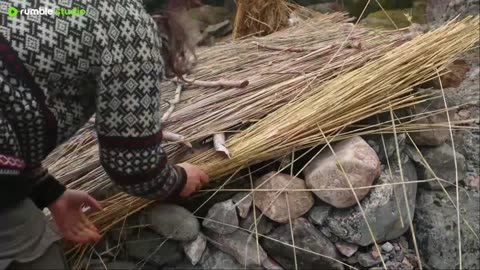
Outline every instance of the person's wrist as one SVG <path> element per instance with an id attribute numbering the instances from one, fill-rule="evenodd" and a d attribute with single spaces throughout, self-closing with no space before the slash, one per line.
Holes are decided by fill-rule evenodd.
<path id="1" fill-rule="evenodd" d="M 48 175 L 45 179 L 36 185 L 30 195 L 30 197 L 40 209 L 47 207 L 57 200 L 63 195 L 66 190 L 65 186 L 57 181 L 52 175 Z"/>

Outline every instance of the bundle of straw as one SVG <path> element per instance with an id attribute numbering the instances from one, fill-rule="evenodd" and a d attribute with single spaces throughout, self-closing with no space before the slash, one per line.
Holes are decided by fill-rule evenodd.
<path id="1" fill-rule="evenodd" d="M 235 39 L 252 35 L 264 36 L 275 32 L 288 25 L 289 14 L 291 13 L 293 5 L 284 0 L 265 0 L 261 1 L 253 0 L 237 0 L 237 10 L 234 25 L 233 36 Z"/>
<path id="2" fill-rule="evenodd" d="M 229 89 L 192 85 L 188 85 L 174 111 L 163 125 L 164 129 L 183 135 L 190 141 L 201 139 L 222 132 L 235 132 L 239 125 L 252 123 L 287 104 L 300 95 L 307 96 L 314 91 L 324 82 L 343 72 L 356 69 L 369 61 L 379 57 L 407 40 L 402 32 L 390 32 L 372 31 L 359 27 L 352 33 L 353 25 L 341 14 L 321 15 L 300 25 L 260 38 L 251 38 L 243 41 L 223 44 L 200 51 L 198 67 L 195 71 L 195 79 L 216 81 L 220 79 L 235 80 L 249 80 L 249 87 L 239 89 L 235 88 Z M 94 133 L 87 127 L 73 140 L 61 147 L 43 163 L 63 183 L 72 188 L 80 189 L 92 192 L 110 187 L 110 180 L 100 166 Z M 185 149 L 175 144 L 165 146 L 171 160 L 182 160 Z M 175 94 L 175 86 L 165 82 L 164 86 L 166 93 L 162 98 L 170 101 Z M 166 111 L 169 105 L 165 102 L 162 111 Z M 350 37 L 349 42 L 344 42 L 346 35 Z"/>
<path id="3" fill-rule="evenodd" d="M 244 166 L 287 153 L 294 148 L 298 149 L 330 141 L 338 132 L 344 137 L 362 133 L 360 129 L 343 132 L 347 126 L 379 113 L 417 104 L 426 97 L 416 95 L 411 89 L 416 85 L 420 84 L 434 77 L 443 70 L 462 53 L 471 48 L 479 41 L 479 17 L 469 18 L 456 22 L 452 22 L 434 31 L 414 39 L 362 67 L 339 76 L 322 84 L 309 95 L 301 96 L 230 139 L 227 143 L 232 155 L 232 159 L 226 159 L 213 151 L 207 151 L 187 161 L 203 167 L 212 177 L 226 174 Z M 122 218 L 141 209 L 151 202 L 125 195 L 120 194 L 107 201 L 107 205 L 114 205 L 110 208 L 106 208 L 104 212 L 91 215 L 90 218 L 104 231 L 108 230 L 113 224 Z M 403 129 L 400 122 L 398 128 Z"/>
<path id="4" fill-rule="evenodd" d="M 452 23 L 420 37 L 397 48 L 375 61 L 370 62 L 364 66 L 325 83 L 309 96 L 305 96 L 269 115 L 254 125 L 234 136 L 228 141 L 227 146 L 231 150 L 232 159 L 221 158 L 215 151 L 209 150 L 188 161 L 200 165 L 213 177 L 223 175 L 243 166 L 285 154 L 295 148 L 299 149 L 326 142 L 326 138 L 322 133 L 330 136 L 352 124 L 377 114 L 418 104 L 424 98 L 414 95 L 412 88 L 432 79 L 447 68 L 459 54 L 471 49 L 479 40 L 479 17 L 465 19 L 458 23 Z"/>

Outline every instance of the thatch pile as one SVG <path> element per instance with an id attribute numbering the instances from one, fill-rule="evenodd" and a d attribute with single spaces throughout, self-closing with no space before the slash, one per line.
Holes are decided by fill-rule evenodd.
<path id="1" fill-rule="evenodd" d="M 264 36 L 275 32 L 288 25 L 288 19 L 293 7 L 293 5 L 284 0 L 264 0 L 260 1 L 254 0 L 238 0 L 233 32 L 233 37 L 236 39 L 251 35 Z"/>
<path id="2" fill-rule="evenodd" d="M 189 84 L 182 93 L 181 102 L 177 104 L 173 113 L 163 125 L 164 129 L 186 136 L 188 140 L 193 141 L 209 137 L 218 132 L 228 132 L 235 133 L 241 126 L 255 122 L 288 103 L 301 94 L 307 96 L 325 81 L 335 77 L 342 72 L 346 72 L 360 67 L 366 62 L 379 57 L 407 40 L 403 32 L 394 33 L 374 32 L 359 27 L 351 34 L 353 27 L 343 15 L 339 14 L 322 15 L 303 24 L 260 38 L 251 38 L 243 41 L 218 45 L 199 52 L 199 64 L 194 74 L 195 79 L 213 81 L 221 79 L 234 80 L 247 80 L 251 83 L 245 88 L 233 88 L 227 89 L 219 87 L 209 88 Z M 110 181 L 99 164 L 95 135 L 91 128 L 87 127 L 75 138 L 52 154 L 44 163 L 59 180 L 70 187 L 92 192 L 110 186 Z M 171 159 L 182 160 L 186 149 L 179 144 L 169 144 L 166 149 Z M 162 100 L 172 100 L 175 94 L 175 84 L 164 83 L 165 91 L 162 95 Z M 169 106 L 168 102 L 162 102 L 162 111 L 166 111 Z M 350 41 L 344 43 L 345 37 L 350 35 Z"/>
<path id="3" fill-rule="evenodd" d="M 194 87 L 185 92 L 181 102 L 164 127 L 192 139 L 199 139 L 249 123 L 256 122 L 233 136 L 226 142 L 233 159 L 228 159 L 210 150 L 195 156 L 186 161 L 203 166 L 212 177 L 228 174 L 239 168 L 287 153 L 293 149 L 298 149 L 358 134 L 377 132 L 390 132 L 392 124 L 369 127 L 351 127 L 355 123 L 378 113 L 414 105 L 427 97 L 415 95 L 411 88 L 430 79 L 440 72 L 460 54 L 473 46 L 478 40 L 478 17 L 451 24 L 406 43 L 408 39 L 403 32 L 371 32 L 362 28 L 353 29 L 353 25 L 346 22 L 344 17 L 337 14 L 317 18 L 302 25 L 262 38 L 253 38 L 237 43 L 223 44 L 201 52 L 200 65 L 194 76 L 201 80 L 230 79 L 249 79 L 250 85 L 244 89 L 230 89 Z M 46 162 L 50 169 L 62 181 L 72 187 L 92 191 L 109 185 L 108 178 L 100 167 L 93 133 L 88 129 L 51 156 Z M 120 193 L 105 201 L 105 211 L 90 216 L 102 231 L 106 231 L 125 217 L 145 207 L 150 202 Z M 418 131 L 429 127 L 397 119 L 397 129 Z M 169 154 L 182 152 L 175 146 L 168 146 Z"/>

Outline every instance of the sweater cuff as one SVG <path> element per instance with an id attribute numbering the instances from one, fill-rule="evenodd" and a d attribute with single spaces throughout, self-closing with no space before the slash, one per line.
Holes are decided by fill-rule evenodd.
<path id="1" fill-rule="evenodd" d="M 180 166 L 176 165 L 171 166 L 176 172 L 177 178 L 177 182 L 176 186 L 172 191 L 169 196 L 165 201 L 168 202 L 176 202 L 181 199 L 180 194 L 185 186 L 186 185 L 187 175 L 185 169 Z"/>
<path id="2" fill-rule="evenodd" d="M 48 206 L 59 198 L 63 194 L 66 189 L 66 187 L 57 181 L 53 176 L 49 174 L 49 175 L 34 187 L 32 193 L 31 191 L 30 197 L 34 202 L 38 208 L 43 209 Z"/>

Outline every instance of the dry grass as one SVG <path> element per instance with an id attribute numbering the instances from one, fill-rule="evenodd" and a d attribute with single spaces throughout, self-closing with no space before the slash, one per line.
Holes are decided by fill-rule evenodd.
<path id="1" fill-rule="evenodd" d="M 181 102 L 164 127 L 187 136 L 191 140 L 205 138 L 217 132 L 234 129 L 248 122 L 250 126 L 234 133 L 227 143 L 233 159 L 228 160 L 211 150 L 192 157 L 188 161 L 203 166 L 212 177 L 223 176 L 261 161 L 282 156 L 294 150 L 332 142 L 360 134 L 421 131 L 433 127 L 416 124 L 410 120 L 398 119 L 392 123 L 385 123 L 366 127 L 354 124 L 361 120 L 379 113 L 410 106 L 422 101 L 429 97 L 415 95 L 411 88 L 436 76 L 461 53 L 470 48 L 478 41 L 478 18 L 470 18 L 456 23 L 452 23 L 409 42 L 402 32 L 371 32 L 347 23 L 341 15 L 334 14 L 317 18 L 301 26 L 288 29 L 263 38 L 254 38 L 235 43 L 228 43 L 203 51 L 201 55 L 201 63 L 195 74 L 196 78 L 207 80 L 223 78 L 250 80 L 250 86 L 245 89 L 213 89 L 194 87 L 185 92 Z M 110 186 L 109 180 L 99 165 L 94 135 L 88 127 L 75 140 L 61 148 L 45 162 L 60 180 L 72 187 L 92 192 Z M 105 211 L 90 216 L 104 233 L 114 225 L 120 223 L 129 215 L 146 207 L 150 202 L 120 193 L 105 201 Z M 182 159 L 183 151 L 174 144 L 167 147 L 171 156 Z M 73 250 L 74 258 L 84 258 L 89 247 L 83 246 Z M 216 194 L 224 189 L 230 180 L 214 189 Z M 461 123 L 450 122 L 447 128 L 461 128 Z M 292 249 L 302 250 L 293 243 Z M 345 36 L 350 37 L 349 41 L 345 42 Z M 168 93 L 175 92 L 172 86 Z M 251 192 L 260 190 L 251 188 Z"/>
<path id="2" fill-rule="evenodd" d="M 234 25 L 233 36 L 236 39 L 253 35 L 264 36 L 278 31 L 288 25 L 288 20 L 292 5 L 284 0 L 265 0 L 261 1 L 253 0 L 237 0 L 237 8 Z"/>

